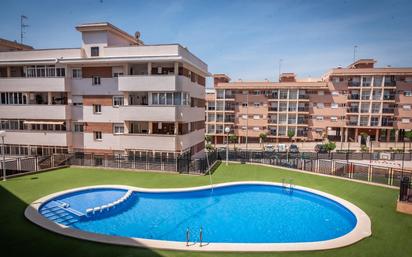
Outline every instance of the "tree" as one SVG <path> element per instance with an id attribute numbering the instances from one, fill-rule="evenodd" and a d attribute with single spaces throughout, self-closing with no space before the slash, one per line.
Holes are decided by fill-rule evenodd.
<path id="1" fill-rule="evenodd" d="M 412 135 L 412 131 L 406 131 L 405 133 L 405 137 L 408 138 L 409 142 L 409 149 L 411 150 Z"/>
<path id="2" fill-rule="evenodd" d="M 292 139 L 295 135 L 295 131 L 293 130 L 288 130 L 287 135 L 290 141 L 292 141 Z"/>
<path id="3" fill-rule="evenodd" d="M 235 148 L 236 140 L 237 142 L 238 138 L 235 134 L 229 134 L 228 139 L 228 141 L 234 144 L 234 148 Z"/>
<path id="4" fill-rule="evenodd" d="M 335 142 L 329 141 L 325 144 L 326 149 L 329 153 L 335 149 L 336 147 L 336 146 Z"/>
<path id="5" fill-rule="evenodd" d="M 213 151 L 214 149 L 213 145 L 211 143 L 207 143 L 206 146 L 206 150 L 209 151 Z"/>
<path id="6" fill-rule="evenodd" d="M 212 139 L 212 136 L 210 135 L 205 135 L 205 140 L 207 143 L 211 143 Z"/>
<path id="7" fill-rule="evenodd" d="M 265 140 L 266 142 L 267 137 L 267 133 L 261 133 L 259 134 L 260 144 L 262 144 Z"/>

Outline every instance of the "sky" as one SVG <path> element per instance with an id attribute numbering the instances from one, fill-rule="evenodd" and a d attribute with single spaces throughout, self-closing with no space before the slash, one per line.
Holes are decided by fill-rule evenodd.
<path id="1" fill-rule="evenodd" d="M 0 0 L 0 37 L 12 40 L 20 40 L 20 14 L 28 17 L 24 43 L 37 48 L 81 47 L 81 36 L 73 27 L 81 23 L 107 21 L 133 35 L 135 31 L 140 31 L 142 40 L 147 44 L 161 44 L 178 43 L 184 46 L 208 64 L 210 73 L 225 73 L 235 81 L 241 78 L 243 81 L 278 80 L 279 66 L 281 72 L 295 72 L 299 78 L 320 76 L 330 68 L 349 65 L 353 60 L 354 45 L 357 45 L 356 58 L 373 58 L 379 62 L 375 66 L 382 67 L 390 66 L 412 67 L 412 1 L 408 0 L 381 1 L 345 0 L 338 1 L 298 0 L 279 1 L 249 0 L 137 0 L 133 1 L 107 0 L 44 0 Z"/>

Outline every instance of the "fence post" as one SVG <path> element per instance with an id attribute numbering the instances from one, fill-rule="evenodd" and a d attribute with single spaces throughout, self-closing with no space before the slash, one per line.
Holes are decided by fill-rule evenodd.
<path id="1" fill-rule="evenodd" d="M 37 155 L 35 158 L 35 171 L 38 171 L 39 169 L 38 160 L 39 162 L 38 157 Z"/>

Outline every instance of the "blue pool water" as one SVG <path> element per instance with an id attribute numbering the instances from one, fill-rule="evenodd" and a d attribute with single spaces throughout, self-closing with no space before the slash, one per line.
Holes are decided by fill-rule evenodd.
<path id="1" fill-rule="evenodd" d="M 308 242 L 333 239 L 349 233 L 356 225 L 357 221 L 353 213 L 340 204 L 330 199 L 303 190 L 293 189 L 293 194 L 279 186 L 254 184 L 243 184 L 215 188 L 212 193 L 211 189 L 185 192 L 161 192 L 156 193 L 134 192 L 129 200 L 117 208 L 108 211 L 103 215 L 95 215 L 91 217 L 81 216 L 76 219 L 72 219 L 64 224 L 73 228 L 96 233 L 119 236 L 174 241 L 185 241 L 187 227 L 191 232 L 191 241 L 198 241 L 199 228 L 203 228 L 203 242 L 262 243 Z M 91 189 L 63 195 L 53 199 L 42 205 L 39 211 L 49 218 L 46 210 L 57 203 L 68 203 L 70 208 L 85 214 L 86 209 L 112 202 L 124 195 L 127 190 L 109 188 L 105 189 Z M 60 224 L 66 221 L 57 220 Z"/>

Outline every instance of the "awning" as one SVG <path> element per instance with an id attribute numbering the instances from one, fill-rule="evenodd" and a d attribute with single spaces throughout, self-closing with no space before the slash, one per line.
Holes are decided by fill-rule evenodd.
<path id="1" fill-rule="evenodd" d="M 22 123 L 27 124 L 39 124 L 54 125 L 63 125 L 64 123 L 65 122 L 57 121 L 25 121 Z"/>

